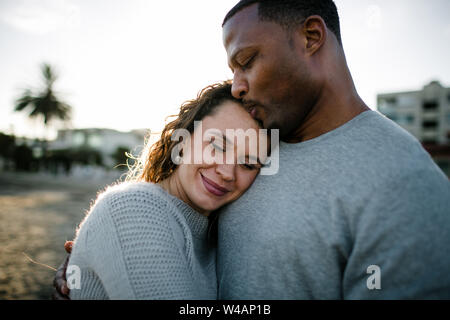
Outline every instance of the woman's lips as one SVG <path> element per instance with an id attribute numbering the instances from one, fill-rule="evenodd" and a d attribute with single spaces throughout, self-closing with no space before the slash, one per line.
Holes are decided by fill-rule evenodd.
<path id="1" fill-rule="evenodd" d="M 222 187 L 221 187 L 209 179 L 208 179 L 201 174 L 202 181 L 206 189 L 211 193 L 217 196 L 222 196 L 229 192 L 230 191 L 226 189 Z"/>

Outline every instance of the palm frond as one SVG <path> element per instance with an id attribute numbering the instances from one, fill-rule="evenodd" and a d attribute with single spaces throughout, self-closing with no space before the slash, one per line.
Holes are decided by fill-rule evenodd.
<path id="1" fill-rule="evenodd" d="M 44 79 L 45 85 L 44 89 L 40 92 L 34 94 L 31 89 L 26 89 L 16 100 L 14 110 L 17 111 L 22 111 L 26 109 L 30 109 L 29 116 L 31 118 L 42 116 L 45 125 L 48 125 L 54 119 L 63 121 L 65 122 L 70 120 L 72 107 L 57 96 L 52 87 L 57 78 L 57 76 L 52 67 L 48 64 L 42 64 L 41 69 L 42 75 Z"/>
<path id="2" fill-rule="evenodd" d="M 14 109 L 16 111 L 21 111 L 25 109 L 31 104 L 32 104 L 34 97 L 30 89 L 25 89 L 21 96 L 16 99 Z"/>
<path id="3" fill-rule="evenodd" d="M 51 87 L 58 77 L 54 69 L 50 64 L 45 63 L 41 65 L 41 70 L 45 85 L 48 87 Z"/>

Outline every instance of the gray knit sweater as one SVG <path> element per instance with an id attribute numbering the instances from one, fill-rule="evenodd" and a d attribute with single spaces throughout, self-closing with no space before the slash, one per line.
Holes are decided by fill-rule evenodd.
<path id="1" fill-rule="evenodd" d="M 69 263 L 81 269 L 80 289 L 71 288 L 70 299 L 217 299 L 216 263 L 216 251 L 207 243 L 208 218 L 195 211 L 183 201 L 169 194 L 158 186 L 151 183 L 124 183 L 110 188 L 100 195 L 89 213 L 83 221 L 78 232 Z M 69 281 L 72 274 L 67 274 Z"/>

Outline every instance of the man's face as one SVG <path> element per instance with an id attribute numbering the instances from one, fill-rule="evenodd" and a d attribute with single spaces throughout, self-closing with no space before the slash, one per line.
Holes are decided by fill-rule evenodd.
<path id="1" fill-rule="evenodd" d="M 304 57 L 304 50 L 301 45 L 301 35 L 295 31 L 289 33 L 277 23 L 258 20 L 258 3 L 238 11 L 223 27 L 223 39 L 230 67 L 234 74 L 232 90 L 233 96 L 243 100 L 250 114 L 257 120 L 261 122 L 264 128 L 279 129 L 281 138 L 287 138 L 291 132 L 300 126 L 311 109 L 314 100 L 313 89 L 313 82 Z"/>

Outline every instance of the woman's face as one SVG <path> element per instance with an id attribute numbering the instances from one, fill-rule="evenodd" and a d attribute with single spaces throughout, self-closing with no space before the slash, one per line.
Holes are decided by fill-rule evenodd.
<path id="1" fill-rule="evenodd" d="M 205 117 L 202 121 L 201 127 L 197 126 L 188 143 L 183 146 L 183 161 L 174 173 L 175 178 L 182 199 L 198 211 L 204 214 L 208 214 L 222 206 L 239 198 L 251 185 L 260 171 L 261 165 L 265 160 L 258 157 L 260 144 L 259 127 L 257 123 L 245 110 L 240 104 L 232 101 L 226 101 L 216 108 L 213 114 Z M 243 138 L 244 134 L 249 129 L 254 132 L 253 147 L 248 138 Z M 262 154 L 267 154 L 267 135 L 261 135 L 261 147 L 266 149 Z M 195 148 L 196 141 L 201 147 Z M 195 157 L 201 161 L 194 162 Z"/>

